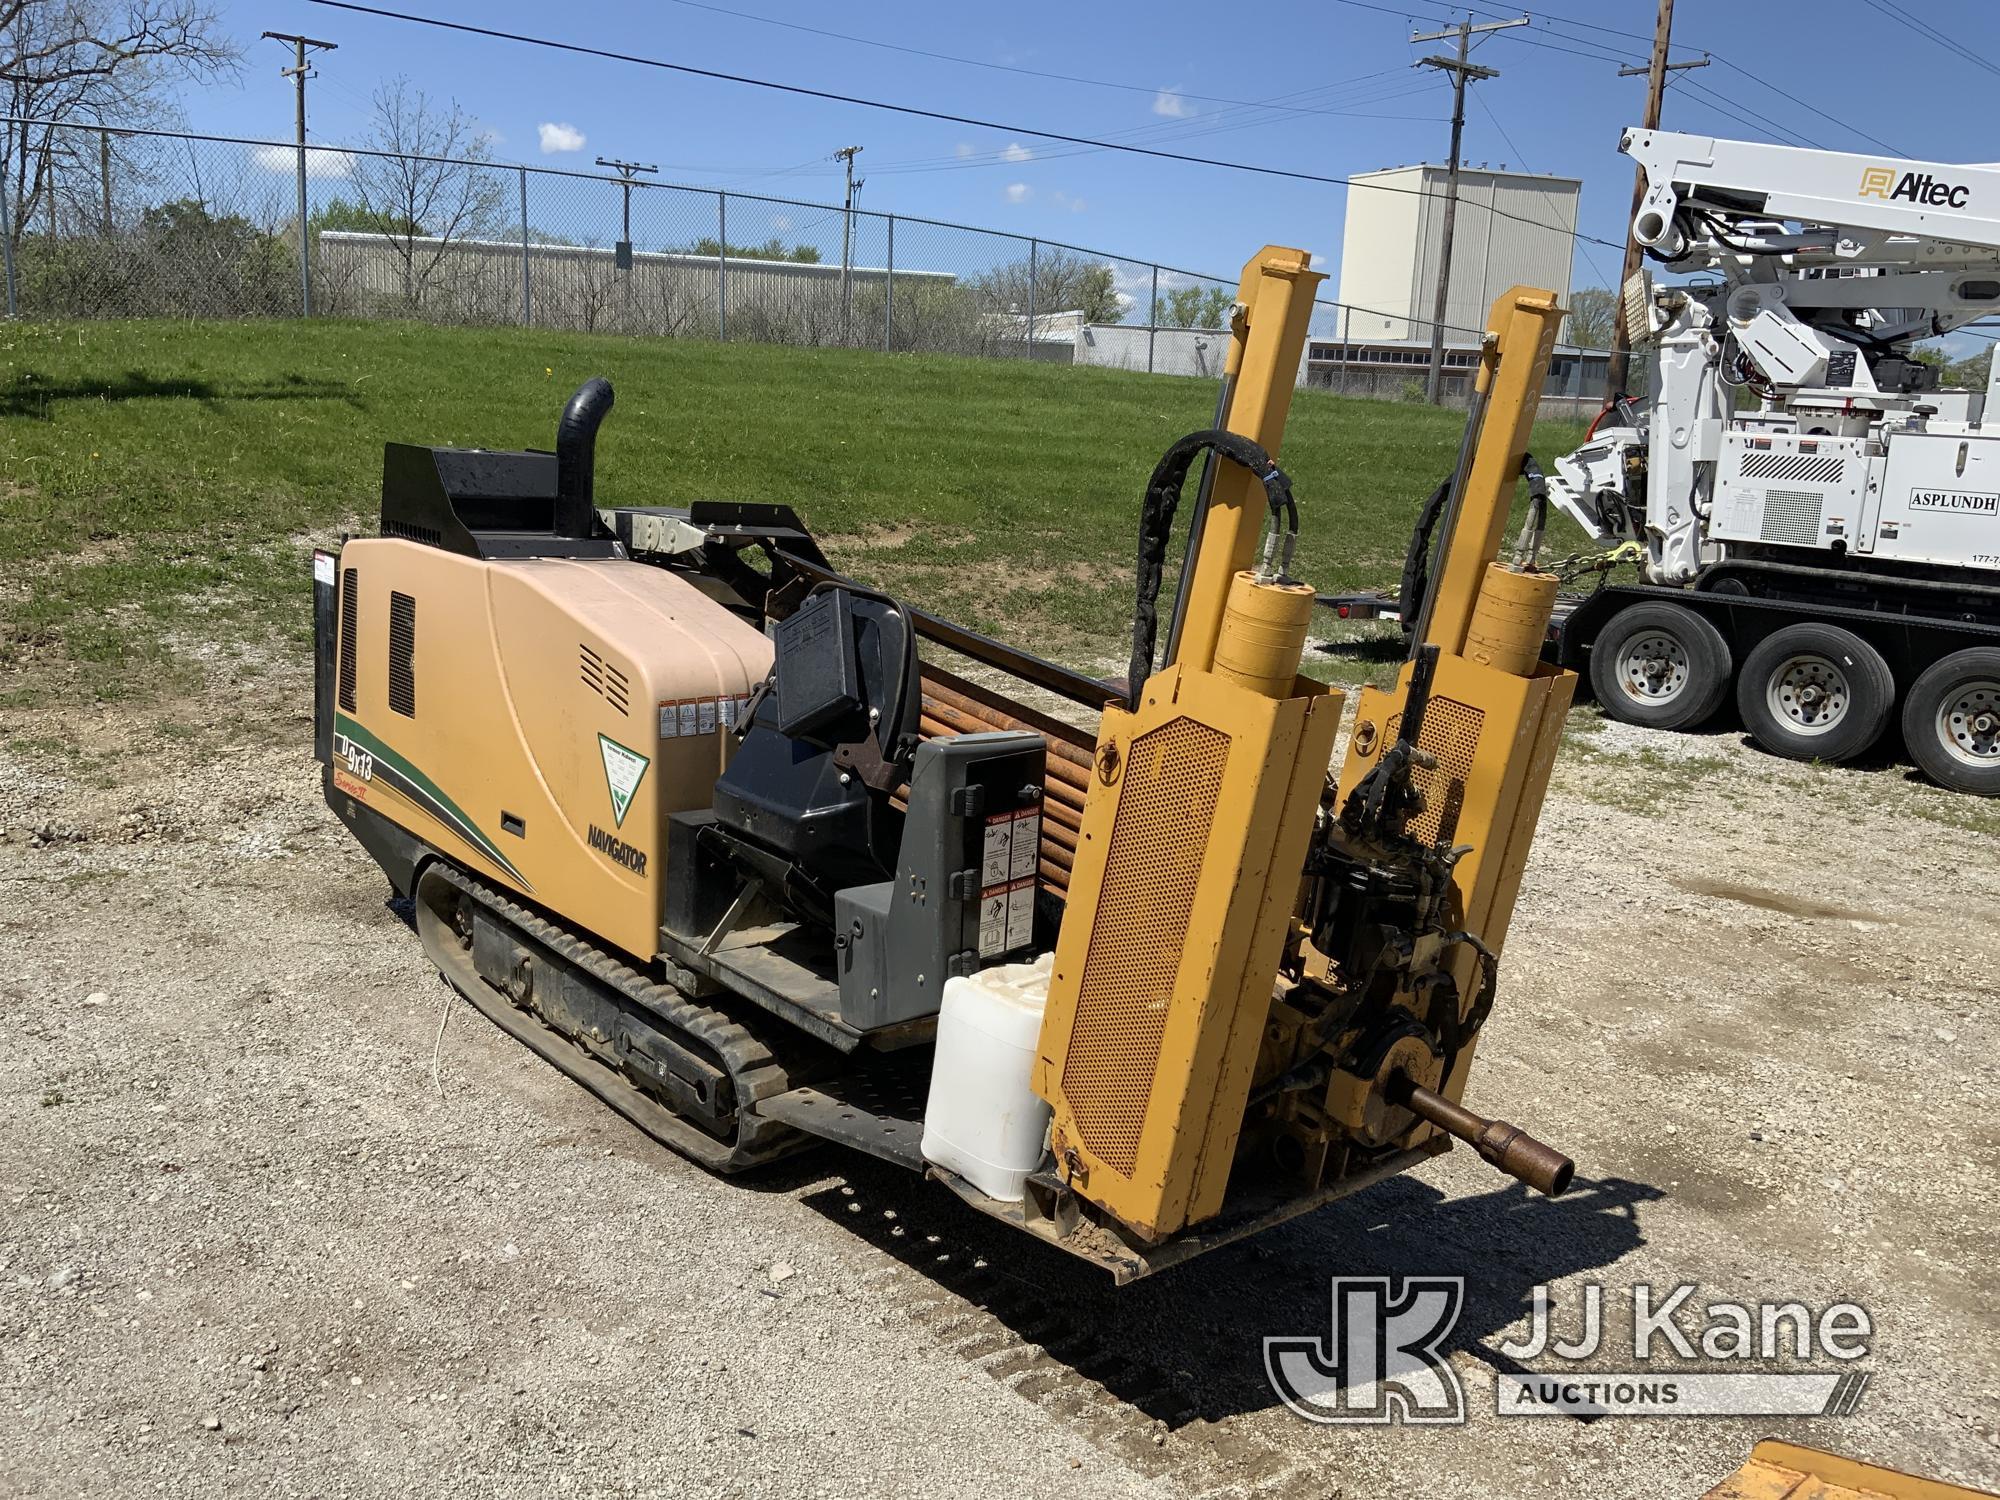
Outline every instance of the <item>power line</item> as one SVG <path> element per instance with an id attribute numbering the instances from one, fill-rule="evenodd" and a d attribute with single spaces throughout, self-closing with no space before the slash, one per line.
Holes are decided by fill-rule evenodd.
<path id="1" fill-rule="evenodd" d="M 778 92 L 996 131 L 1160 159 L 1348 189 L 1355 188 L 1423 197 L 1440 195 L 1374 183 L 1359 183 L 1318 173 L 1206 157 L 903 105 L 604 49 L 362 4 L 354 0 L 309 0 L 315 5 L 451 31 L 643 66 Z M 1620 248 L 1616 243 L 1489 206 L 1488 214 L 1560 233 L 1610 248 Z"/>
<path id="2" fill-rule="evenodd" d="M 1534 169 L 1509 134 L 1496 114 L 1485 101 L 1482 95 L 1474 94 L 1473 98 L 1493 125 L 1512 154 L 1525 170 L 1533 174 Z M 1608 285 L 1611 279 L 1586 248 L 1579 246 L 1580 253 L 1598 279 Z M 1537 194 L 1553 214 L 1561 214 L 1554 201 L 1546 192 L 1538 189 Z"/>
<path id="3" fill-rule="evenodd" d="M 1443 16 L 1432 10 L 1420 11 L 1411 7 L 1401 7 L 1372 3 L 1367 0 L 1336 0 L 1336 2 L 1353 8 L 1371 11 L 1393 16 L 1408 21 L 1424 20 L 1442 25 L 1451 24 L 1448 17 Z M 1471 7 L 1461 7 L 1469 11 Z"/>
<path id="4" fill-rule="evenodd" d="M 1820 149 L 1827 148 L 1798 132 L 1752 110 L 1738 101 L 1722 101 L 1720 97 L 1690 80 L 1674 80 L 1702 94 L 1708 107 L 1755 132 L 1767 131 L 1781 138 L 1783 144 L 1808 144 Z M 1588 51 L 1562 46 L 1534 37 L 1509 33 L 1511 39 L 1523 44 L 1590 60 L 1623 65 L 1635 55 L 1601 48 L 1596 43 L 1581 39 L 1563 38 L 1580 41 L 1581 46 L 1600 49 Z"/>
<path id="5" fill-rule="evenodd" d="M 1822 150 L 1829 149 L 1819 140 L 1783 126 L 1734 99 L 1723 96 L 1694 80 L 1683 78 L 1674 81 L 1674 85 L 1691 92 L 1690 102 L 1725 116 L 1753 131 L 1766 130 L 1780 138 L 1781 143 Z"/>
<path id="6" fill-rule="evenodd" d="M 827 29 L 694 0 L 670 0 L 673 4 L 760 24 L 937 61 L 1112 90 L 1156 96 L 1168 91 L 1153 85 L 1139 85 L 970 58 Z M 1199 94 L 1176 88 L 1170 92 L 1181 98 L 1228 106 L 1282 109 L 1290 113 L 1339 115 L 1347 112 L 1299 106 L 1288 106 Z"/>
<path id="7" fill-rule="evenodd" d="M 1900 148 L 1883 140 L 1783 89 L 1718 53 L 1712 55 L 1718 63 L 1774 92 L 1825 120 L 1897 156 L 1910 155 Z"/>
<path id="8" fill-rule="evenodd" d="M 1993 64 L 1890 0 L 1864 0 L 1872 8 L 1894 21 L 1900 21 L 1921 36 L 1960 58 L 1990 73 L 2000 76 L 2000 68 Z"/>
<path id="9" fill-rule="evenodd" d="M 1909 154 L 1897 147 L 1773 83 L 1763 76 L 1744 67 L 1713 48 L 1702 47 L 1698 40 L 1688 38 L 1688 45 L 1700 48 L 1718 64 L 1731 70 L 1822 119 L 1883 149 L 1900 156 Z M 1650 36 L 1543 11 L 1536 17 L 1542 28 L 1557 24 L 1650 43 Z M 1469 5 L 1463 8 L 1474 14 L 1499 15 L 1505 13 Z M 1555 32 L 1561 39 L 1592 45 L 1588 40 Z M 1341 0 L 1341 3 L 1359 3 L 1359 0 Z"/>
<path id="10" fill-rule="evenodd" d="M 1234 132 L 1270 123 L 1271 117 L 1248 108 L 1224 110 L 1199 121 L 1201 128 L 1190 128 L 1189 120 L 1159 122 L 1106 133 L 1105 139 L 1123 142 L 1169 138 L 1173 143 Z M 1017 142 L 1006 147 L 967 156 L 931 156 L 902 160 L 876 167 L 878 173 L 893 172 L 900 173 L 974 169 L 1021 164 L 1027 160 L 1050 161 L 1093 153 L 1099 148 L 1085 147 L 1021 156 Z M 1425 85 L 1386 96 L 1383 100 L 1433 92 L 1439 81 L 1430 79 Z M 1370 116 L 1431 121 L 1435 116 Z M 1305 90 L 1301 94 L 1317 93 L 1322 90 Z"/>

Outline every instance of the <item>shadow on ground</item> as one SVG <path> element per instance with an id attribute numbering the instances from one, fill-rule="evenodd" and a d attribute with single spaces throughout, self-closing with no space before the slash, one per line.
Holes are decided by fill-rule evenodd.
<path id="1" fill-rule="evenodd" d="M 1561 1199 L 1545 1199 L 1514 1183 L 1455 1200 L 1418 1178 L 1401 1176 L 1292 1223 L 1119 1289 L 1102 1272 L 983 1216 L 935 1186 L 890 1165 L 841 1162 L 845 1176 L 807 1191 L 800 1200 L 1127 1404 L 1173 1427 L 1258 1411 L 1278 1404 L 1262 1367 L 1265 1336 L 1325 1334 L 1331 1321 L 1329 1282 L 1333 1276 L 1465 1276 L 1466 1302 L 1445 1351 L 1465 1350 L 1498 1369 L 1516 1368 L 1494 1348 L 1496 1334 L 1529 1315 L 1535 1286 L 1610 1265 L 1644 1244 L 1638 1207 L 1665 1196 L 1657 1187 L 1621 1179 L 1579 1181 Z M 975 1337 L 960 1350 L 974 1360 L 992 1351 Z"/>
<path id="2" fill-rule="evenodd" d="M 57 381 L 28 371 L 0 387 L 0 417 L 25 417 L 48 421 L 53 404 L 71 401 L 123 401 L 153 399 L 178 399 L 203 401 L 336 400 L 359 406 L 359 399 L 351 388 L 339 382 L 309 379 L 295 374 L 272 380 L 234 382 L 184 378 L 159 378 L 132 369 L 115 378 Z"/>

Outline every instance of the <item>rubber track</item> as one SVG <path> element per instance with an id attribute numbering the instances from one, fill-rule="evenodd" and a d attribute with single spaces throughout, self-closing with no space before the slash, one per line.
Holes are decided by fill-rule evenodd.
<path id="1" fill-rule="evenodd" d="M 642 1008 L 670 1038 L 709 1056 L 726 1072 L 735 1100 L 733 1137 L 716 1137 L 629 1082 L 625 1075 L 577 1048 L 566 1036 L 515 1005 L 491 985 L 481 981 L 496 1006 L 552 1039 L 562 1039 L 562 1049 L 541 1046 L 515 1026 L 501 1025 L 598 1097 L 670 1148 L 713 1170 L 727 1174 L 759 1165 L 813 1144 L 813 1139 L 789 1126 L 756 1114 L 755 1105 L 796 1085 L 764 1040 L 718 1009 L 691 1000 L 672 987 L 663 985 L 440 859 L 427 867 L 523 936 Z M 652 1108 L 638 1113 L 631 1107 L 635 1096 Z M 467 996 L 475 1006 L 499 1021 L 477 997 Z M 651 1118 L 657 1112 L 673 1123 Z"/>

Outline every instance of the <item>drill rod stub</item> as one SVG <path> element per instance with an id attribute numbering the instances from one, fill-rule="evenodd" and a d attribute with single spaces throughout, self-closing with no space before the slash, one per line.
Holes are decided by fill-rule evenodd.
<path id="1" fill-rule="evenodd" d="M 1487 1119 L 1418 1084 L 1399 1070 L 1391 1080 L 1390 1099 L 1434 1126 L 1471 1145 L 1480 1156 L 1501 1171 L 1551 1197 L 1560 1196 L 1570 1184 L 1575 1170 L 1572 1160 L 1509 1122 Z"/>

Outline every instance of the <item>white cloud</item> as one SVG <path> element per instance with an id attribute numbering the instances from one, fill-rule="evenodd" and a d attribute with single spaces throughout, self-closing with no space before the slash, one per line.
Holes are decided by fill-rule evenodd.
<path id="1" fill-rule="evenodd" d="M 1001 160 L 1011 163 L 1019 163 L 1028 161 L 1033 159 L 1034 155 L 1033 151 L 1018 142 L 1010 142 L 1000 153 Z"/>
<path id="2" fill-rule="evenodd" d="M 780 214 L 772 216 L 769 222 L 772 229 L 781 232 L 789 231 L 793 226 L 793 220 L 787 215 Z"/>
<path id="3" fill-rule="evenodd" d="M 1016 182 L 1007 185 L 1004 191 L 1006 199 L 1011 203 L 1019 204 L 1026 201 L 1031 195 L 1031 188 L 1025 183 Z"/>
<path id="4" fill-rule="evenodd" d="M 969 142 L 959 142 L 955 148 L 955 154 L 960 159 L 970 158 L 974 153 L 974 148 Z"/>
<path id="5" fill-rule="evenodd" d="M 1197 113 L 1196 108 L 1175 88 L 1162 88 L 1157 93 L 1152 105 L 1152 112 L 1159 116 L 1172 119 L 1193 118 Z"/>
<path id="6" fill-rule="evenodd" d="M 1052 200 L 1057 206 L 1066 208 L 1073 212 L 1083 212 L 1087 206 L 1084 198 L 1072 196 L 1059 189 L 1052 194 Z"/>
<path id="7" fill-rule="evenodd" d="M 505 138 L 499 130 L 488 127 L 479 131 L 476 138 L 478 143 L 489 148 L 495 147 L 503 143 Z"/>
<path id="8" fill-rule="evenodd" d="M 541 154 L 552 154 L 582 151 L 586 143 L 586 135 L 567 123 L 544 122 L 537 126 Z"/>
<path id="9" fill-rule="evenodd" d="M 1328 264 L 1328 259 L 1324 254 L 1312 253 L 1309 260 L 1310 269 L 1317 271 L 1324 271 Z"/>
<path id="10" fill-rule="evenodd" d="M 319 180 L 348 180 L 354 176 L 354 158 L 347 152 L 324 148 L 308 147 L 306 154 L 307 177 Z M 277 145 L 261 145 L 252 148 L 252 162 L 260 170 L 290 174 L 296 172 L 298 160 L 296 148 Z"/>

